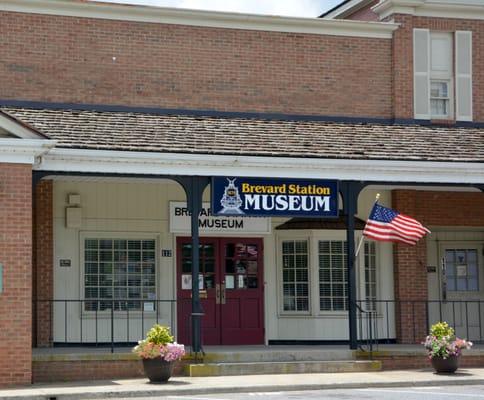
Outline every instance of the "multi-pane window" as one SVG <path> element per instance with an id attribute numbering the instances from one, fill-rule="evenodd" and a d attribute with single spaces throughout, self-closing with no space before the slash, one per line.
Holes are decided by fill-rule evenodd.
<path id="1" fill-rule="evenodd" d="M 319 263 L 319 277 L 320 311 L 342 311 L 348 309 L 348 300 L 347 265 L 346 259 L 347 245 L 346 241 L 329 241 L 325 240 L 318 243 Z"/>
<path id="2" fill-rule="evenodd" d="M 86 311 L 101 311 L 110 309 L 123 310 L 154 311 L 156 296 L 156 261 L 155 240 L 151 239 L 134 240 L 130 239 L 110 239 L 88 238 L 84 240 L 84 296 L 85 300 L 84 307 Z"/>
<path id="3" fill-rule="evenodd" d="M 450 117 L 450 106 L 449 85 L 448 81 L 435 80 L 431 80 L 430 97 L 431 115 L 434 117 Z"/>
<path id="4" fill-rule="evenodd" d="M 376 275 L 376 246 L 375 242 L 364 242 L 364 267 L 365 289 L 365 296 L 367 303 L 367 309 L 372 310 L 376 309 L 377 292 Z"/>
<path id="5" fill-rule="evenodd" d="M 283 311 L 309 311 L 309 269 L 308 264 L 309 260 L 308 247 L 308 242 L 305 240 L 287 240 L 282 243 L 283 290 Z"/>
<path id="6" fill-rule="evenodd" d="M 479 291 L 478 276 L 478 266 L 477 249 L 445 249 L 445 259 L 447 283 L 447 289 L 450 291 Z"/>

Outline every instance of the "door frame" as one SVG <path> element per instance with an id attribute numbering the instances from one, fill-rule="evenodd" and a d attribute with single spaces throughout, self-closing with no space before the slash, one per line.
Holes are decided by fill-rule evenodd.
<path id="1" fill-rule="evenodd" d="M 225 265 L 221 265 L 224 261 L 224 244 L 228 242 L 237 242 L 238 240 L 245 242 L 252 240 L 259 245 L 258 270 L 257 275 L 259 283 L 258 292 L 260 320 L 260 328 L 262 332 L 260 339 L 255 343 L 249 344 L 266 344 L 265 297 L 265 284 L 264 279 L 265 275 L 264 266 L 264 238 L 255 236 L 222 236 L 208 235 L 200 237 L 200 244 L 213 242 L 215 245 L 214 253 L 215 251 L 215 284 L 210 297 L 208 292 L 207 297 L 211 299 L 216 291 L 217 284 L 225 283 Z M 175 286 L 177 305 L 176 309 L 177 335 L 179 338 L 181 332 L 187 328 L 180 323 L 181 301 L 183 299 L 187 300 L 187 296 L 181 296 L 181 282 L 182 268 L 181 259 L 182 243 L 190 243 L 190 236 L 180 235 L 174 237 L 175 247 L 175 257 L 174 261 L 175 273 Z M 216 318 L 219 325 L 220 337 L 220 343 L 216 345 L 224 345 L 223 340 L 222 310 L 223 304 L 216 304 L 218 307 Z M 184 332 L 184 336 L 190 337 L 190 332 Z M 191 290 L 189 298 L 191 299 Z M 238 344 L 229 344 L 233 346 Z M 204 297 L 201 301 L 205 301 Z M 204 291 L 206 289 L 204 284 Z"/>

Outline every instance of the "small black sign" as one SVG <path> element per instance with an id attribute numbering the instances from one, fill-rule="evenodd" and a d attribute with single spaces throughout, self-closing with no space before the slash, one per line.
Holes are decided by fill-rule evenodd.
<path id="1" fill-rule="evenodd" d="M 69 259 L 61 259 L 60 262 L 60 267 L 71 267 L 71 260 Z"/>
<path id="2" fill-rule="evenodd" d="M 172 257 L 172 250 L 166 249 L 162 249 L 162 257 Z"/>
<path id="3" fill-rule="evenodd" d="M 436 266 L 427 266 L 427 272 L 429 273 L 433 273 L 437 272 L 437 270 Z"/>

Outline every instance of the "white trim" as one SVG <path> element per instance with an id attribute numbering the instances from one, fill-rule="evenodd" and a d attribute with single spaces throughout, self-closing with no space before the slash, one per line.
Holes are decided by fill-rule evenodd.
<path id="1" fill-rule="evenodd" d="M 31 164 L 35 164 L 37 158 L 47 152 L 55 145 L 56 141 L 43 139 L 27 139 L 5 138 L 0 138 L 0 163 L 10 163 Z"/>
<path id="2" fill-rule="evenodd" d="M 467 19 L 476 20 L 484 20 L 484 9 L 481 0 L 384 0 L 371 8 L 375 13 L 379 14 L 381 20 L 382 20 L 394 14 L 407 14 L 416 16 L 420 16 L 440 18 Z"/>
<path id="3" fill-rule="evenodd" d="M 23 139 L 43 139 L 44 137 L 38 133 L 33 129 L 21 124 L 12 117 L 5 113 L 0 111 L 0 128 L 17 137 Z"/>
<path id="4" fill-rule="evenodd" d="M 0 5 L 0 10 L 17 12 L 117 20 L 197 26 L 237 29 L 302 33 L 325 35 L 332 35 L 366 37 L 391 39 L 394 30 L 398 28 L 398 24 L 373 22 L 338 20 L 328 20 L 317 18 L 306 18 L 260 15 L 195 10 L 160 7 L 106 3 L 90 1 L 54 0 L 1 0 Z"/>
<path id="5" fill-rule="evenodd" d="M 113 173 L 157 175 L 176 175 L 223 176 L 229 175 L 253 177 L 272 177 L 303 178 L 353 180 L 366 180 L 388 182 L 469 183 L 484 183 L 484 163 L 472 162 L 395 161 L 377 160 L 324 159 L 308 158 L 269 157 L 184 154 L 172 153 L 155 153 L 120 151 L 65 149 L 57 148 L 51 150 L 34 169 L 52 171 Z"/>
<path id="6" fill-rule="evenodd" d="M 338 8 L 324 16 L 323 19 L 337 19 L 345 18 L 350 15 L 360 10 L 372 2 L 374 0 L 352 0 L 347 3 L 339 6 Z"/>

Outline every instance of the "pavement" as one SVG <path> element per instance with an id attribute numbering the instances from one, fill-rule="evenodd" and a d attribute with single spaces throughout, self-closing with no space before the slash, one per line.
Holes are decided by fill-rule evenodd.
<path id="1" fill-rule="evenodd" d="M 119 398 L 152 397 L 182 395 L 229 393 L 268 392 L 335 389 L 407 387 L 417 387 L 443 385 L 484 385 L 484 368 L 470 368 L 460 369 L 455 374 L 437 374 L 430 370 L 414 370 L 344 373 L 302 374 L 280 375 L 254 375 L 210 377 L 172 377 L 166 384 L 151 384 L 145 379 L 134 379 L 62 383 L 52 384 L 36 384 L 29 386 L 6 390 L 0 390 L 0 400 L 73 400 Z"/>

